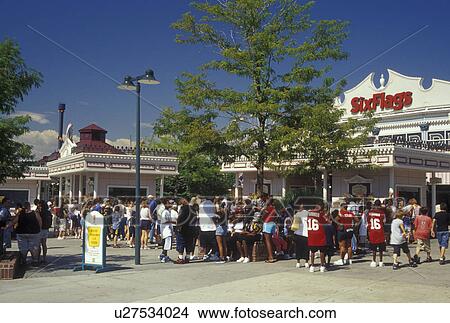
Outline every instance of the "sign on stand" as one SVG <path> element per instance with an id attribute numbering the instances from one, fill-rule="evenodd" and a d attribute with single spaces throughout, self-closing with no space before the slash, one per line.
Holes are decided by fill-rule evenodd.
<path id="1" fill-rule="evenodd" d="M 75 271 L 92 269 L 98 272 L 106 271 L 106 234 L 105 229 L 106 229 L 104 216 L 100 213 L 96 211 L 92 211 L 87 214 L 83 228 L 82 260 L 81 266 L 75 267 Z"/>

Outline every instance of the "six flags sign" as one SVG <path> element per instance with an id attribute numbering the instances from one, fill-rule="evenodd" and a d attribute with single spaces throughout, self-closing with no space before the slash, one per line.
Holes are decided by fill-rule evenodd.
<path id="1" fill-rule="evenodd" d="M 352 105 L 351 113 L 355 114 L 359 113 L 363 113 L 367 111 L 376 111 L 378 106 L 382 110 L 387 109 L 400 110 L 404 107 L 412 104 L 412 92 L 401 92 L 394 95 L 386 95 L 384 92 L 380 93 L 373 94 L 372 98 L 367 99 L 363 97 L 354 97 L 351 101 L 351 107 Z"/>

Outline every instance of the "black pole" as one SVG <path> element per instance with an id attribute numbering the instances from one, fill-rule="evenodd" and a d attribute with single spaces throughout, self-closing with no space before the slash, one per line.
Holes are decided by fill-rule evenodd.
<path id="1" fill-rule="evenodd" d="M 58 142 L 58 150 L 60 149 L 63 143 L 63 123 L 65 107 L 65 104 L 61 103 L 60 103 L 58 108 L 59 114 L 59 123 Z"/>
<path id="2" fill-rule="evenodd" d="M 140 86 L 139 82 L 136 82 L 137 103 L 136 120 L 136 163 L 135 167 L 136 175 L 135 203 L 136 216 L 135 231 L 135 264 L 140 266 L 140 252 L 141 244 L 140 237 L 141 239 L 140 224 L 140 199 L 141 201 L 140 192 Z"/>

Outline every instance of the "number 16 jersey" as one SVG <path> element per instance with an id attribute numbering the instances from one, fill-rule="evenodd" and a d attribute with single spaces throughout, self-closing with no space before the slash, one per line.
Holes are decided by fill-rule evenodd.
<path id="1" fill-rule="evenodd" d="M 307 220 L 308 238 L 308 246 L 313 247 L 321 247 L 327 245 L 326 234 L 325 230 L 324 225 L 328 223 L 323 211 L 315 210 L 310 210 L 308 214 Z"/>
<path id="2" fill-rule="evenodd" d="M 383 210 L 375 209 L 369 212 L 367 217 L 368 227 L 369 242 L 372 244 L 378 244 L 385 243 L 384 227 L 385 215 Z"/>

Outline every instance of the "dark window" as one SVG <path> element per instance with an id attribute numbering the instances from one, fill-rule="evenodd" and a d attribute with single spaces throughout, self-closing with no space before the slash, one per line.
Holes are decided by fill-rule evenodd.
<path id="1" fill-rule="evenodd" d="M 134 198 L 135 196 L 135 188 L 133 187 L 109 187 L 108 192 L 108 196 L 111 197 L 123 197 Z M 141 187 L 140 192 L 141 197 L 143 197 L 147 196 L 147 189 Z"/>

